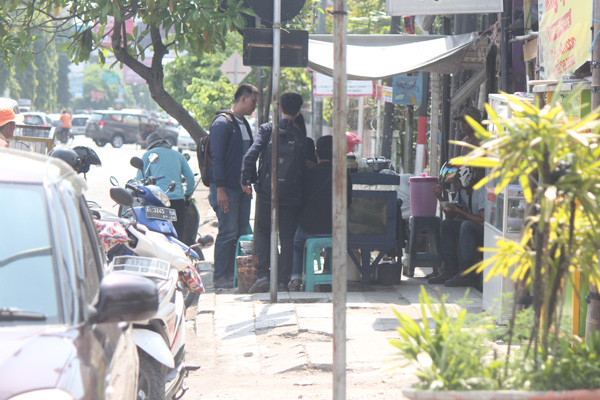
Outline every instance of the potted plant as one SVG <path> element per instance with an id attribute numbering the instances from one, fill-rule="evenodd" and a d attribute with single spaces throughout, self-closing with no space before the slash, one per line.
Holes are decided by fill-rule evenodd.
<path id="1" fill-rule="evenodd" d="M 513 181 L 522 185 L 528 208 L 519 243 L 499 238 L 496 249 L 485 249 L 496 253 L 472 268 L 481 273 L 489 266 L 486 279 L 499 275 L 508 276 L 531 294 L 533 302 L 527 318 L 514 311 L 507 333 L 508 346 L 494 347 L 484 339 L 489 331 L 489 321 L 483 319 L 467 324 L 466 316 L 451 316 L 441 307 L 434 307 L 431 299 L 423 291 L 422 308 L 433 315 L 434 325 L 431 330 L 425 322 L 420 327 L 405 316 L 399 316 L 401 339 L 392 341 L 403 357 L 419 364 L 420 390 L 511 390 L 511 396 L 516 396 L 515 390 L 550 390 L 595 389 L 600 388 L 600 344 L 595 334 L 588 332 L 588 344 L 583 343 L 577 336 L 562 330 L 562 305 L 564 301 L 564 288 L 576 271 L 598 288 L 600 281 L 599 255 L 600 199 L 600 137 L 598 133 L 598 113 L 592 113 L 579 120 L 570 120 L 560 104 L 547 105 L 542 108 L 507 95 L 512 112 L 512 118 L 501 118 L 486 104 L 489 120 L 496 128 L 493 133 L 467 117 L 481 139 L 480 147 L 458 143 L 473 148 L 467 156 L 454 159 L 452 163 L 489 168 L 489 175 L 475 186 L 480 187 L 493 179 L 496 193 Z M 447 367 L 461 372 L 449 375 L 441 370 L 450 355 L 455 358 Z M 475 367 L 473 358 L 482 359 L 480 368 Z M 452 352 L 457 340 L 462 343 L 457 352 Z M 591 398 L 600 398 L 600 392 L 594 392 Z M 524 330 L 517 331 L 517 319 Z M 427 394 L 421 393 L 415 398 L 424 399 Z M 531 396 L 532 392 L 525 392 L 522 396 Z M 572 99 L 568 98 L 563 101 L 568 104 Z M 570 96 L 578 96 L 575 90 Z"/>

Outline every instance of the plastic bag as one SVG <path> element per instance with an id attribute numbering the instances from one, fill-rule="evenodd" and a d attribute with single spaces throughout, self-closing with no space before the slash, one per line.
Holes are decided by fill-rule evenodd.
<path id="1" fill-rule="evenodd" d="M 108 252 L 111 248 L 120 243 L 126 243 L 128 239 L 127 233 L 125 229 L 119 222 L 113 221 L 108 221 L 94 220 L 95 225 L 100 238 L 104 250 Z"/>
<path id="2" fill-rule="evenodd" d="M 200 275 L 195 267 L 189 266 L 184 270 L 179 272 L 179 276 L 182 283 L 185 289 L 192 292 L 199 292 L 201 293 L 206 292 Z"/>

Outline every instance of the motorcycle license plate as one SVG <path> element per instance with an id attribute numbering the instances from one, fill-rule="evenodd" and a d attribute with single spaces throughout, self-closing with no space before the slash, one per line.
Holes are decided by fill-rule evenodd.
<path id="1" fill-rule="evenodd" d="M 118 256 L 113 259 L 112 266 L 112 271 L 122 271 L 155 278 L 166 279 L 169 273 L 170 263 L 166 261 L 156 258 L 133 256 Z"/>
<path id="2" fill-rule="evenodd" d="M 146 208 L 146 216 L 151 219 L 167 220 L 172 221 L 177 221 L 177 217 L 176 212 L 174 209 L 164 207 L 148 206 Z"/>

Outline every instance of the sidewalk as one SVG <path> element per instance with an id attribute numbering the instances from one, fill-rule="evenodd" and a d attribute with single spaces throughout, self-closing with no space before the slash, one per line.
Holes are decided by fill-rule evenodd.
<path id="1" fill-rule="evenodd" d="M 279 292 L 277 304 L 269 304 L 269 293 L 257 294 L 237 294 L 234 289 L 215 292 L 212 288 L 212 271 L 207 268 L 202 275 L 208 293 L 202 294 L 196 312 L 193 307 L 188 310 L 187 334 L 188 364 L 202 366 L 185 380 L 190 389 L 184 399 L 250 399 L 269 398 L 274 400 L 293 399 L 332 399 L 333 381 L 332 369 L 333 351 L 332 293 Z M 390 366 L 385 362 L 393 357 L 394 349 L 387 340 L 396 337 L 397 321 L 392 309 L 412 316 L 416 320 L 422 319 L 419 303 L 420 288 L 423 284 L 431 295 L 436 287 L 427 284 L 421 271 L 417 268 L 414 279 L 403 277 L 399 286 L 364 285 L 352 282 L 348 284 L 347 306 L 346 399 L 402 399 L 401 389 L 416 382 L 413 369 L 407 368 L 391 373 L 385 370 Z M 441 291 L 448 294 L 447 306 L 461 308 L 456 302 L 464 297 L 466 288 L 448 288 L 440 286 Z M 481 292 L 471 290 L 468 297 L 472 301 L 468 307 L 471 312 L 480 312 L 482 304 Z"/>

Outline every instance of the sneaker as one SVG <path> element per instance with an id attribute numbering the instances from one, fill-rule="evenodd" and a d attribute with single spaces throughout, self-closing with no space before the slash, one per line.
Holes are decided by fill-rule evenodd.
<path id="1" fill-rule="evenodd" d="M 233 288 L 233 278 L 223 277 L 213 282 L 213 284 L 214 288 L 219 289 L 229 289 Z"/>
<path id="2" fill-rule="evenodd" d="M 269 279 L 265 277 L 266 278 L 260 278 L 249 288 L 248 293 L 252 294 L 257 293 L 263 293 L 268 292 L 270 287 L 270 283 Z"/>
<path id="3" fill-rule="evenodd" d="M 454 277 L 444 282 L 444 286 L 449 287 L 470 287 L 468 286 L 476 287 L 476 276 L 470 274 L 466 275 L 459 274 Z"/>
<path id="4" fill-rule="evenodd" d="M 443 284 L 447 281 L 455 277 L 457 274 L 456 272 L 444 271 L 439 275 L 431 278 L 426 281 L 430 284 Z"/>
<path id="5" fill-rule="evenodd" d="M 301 291 L 302 281 L 297 279 L 293 280 L 288 283 L 288 288 L 290 292 L 299 292 Z"/>

